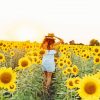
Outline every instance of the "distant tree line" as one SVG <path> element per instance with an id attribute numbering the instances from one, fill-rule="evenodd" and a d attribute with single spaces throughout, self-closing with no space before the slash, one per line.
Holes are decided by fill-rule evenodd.
<path id="1" fill-rule="evenodd" d="M 100 46 L 100 42 L 96 39 L 91 39 L 88 45 L 91 46 Z M 84 45 L 86 44 L 80 43 L 76 43 L 74 42 L 76 41 L 73 40 L 69 41 L 70 46 L 71 45 Z M 64 43 L 67 44 L 68 44 L 68 43 Z"/>

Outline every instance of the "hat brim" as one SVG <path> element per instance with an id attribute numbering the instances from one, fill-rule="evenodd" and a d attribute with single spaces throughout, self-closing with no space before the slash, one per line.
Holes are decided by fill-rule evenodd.
<path id="1" fill-rule="evenodd" d="M 56 39 L 52 36 L 44 36 L 47 38 L 52 39 Z"/>

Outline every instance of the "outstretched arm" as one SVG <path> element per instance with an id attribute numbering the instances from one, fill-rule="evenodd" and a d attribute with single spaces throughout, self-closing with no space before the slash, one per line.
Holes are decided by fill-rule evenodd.
<path id="1" fill-rule="evenodd" d="M 56 44 L 55 42 L 55 45 L 62 44 L 64 44 L 64 40 L 56 36 L 53 36 L 59 40 Z"/>

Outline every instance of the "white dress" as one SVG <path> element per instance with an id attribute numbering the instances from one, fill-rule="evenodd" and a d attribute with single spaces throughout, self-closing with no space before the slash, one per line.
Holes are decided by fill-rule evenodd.
<path id="1" fill-rule="evenodd" d="M 46 50 L 45 54 L 43 55 L 42 64 L 43 65 L 42 68 L 43 71 L 52 72 L 56 71 L 55 70 L 55 66 L 54 55 L 56 52 L 55 50 Z"/>

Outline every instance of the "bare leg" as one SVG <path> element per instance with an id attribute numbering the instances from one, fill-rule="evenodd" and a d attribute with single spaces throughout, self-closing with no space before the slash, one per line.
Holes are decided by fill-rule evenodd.
<path id="1" fill-rule="evenodd" d="M 43 75 L 44 79 L 44 86 L 46 86 L 47 78 L 47 71 L 44 71 Z"/>
<path id="2" fill-rule="evenodd" d="M 50 86 L 51 82 L 52 78 L 51 80 L 52 76 L 52 72 L 47 72 L 47 78 L 46 87 L 49 88 Z"/>

